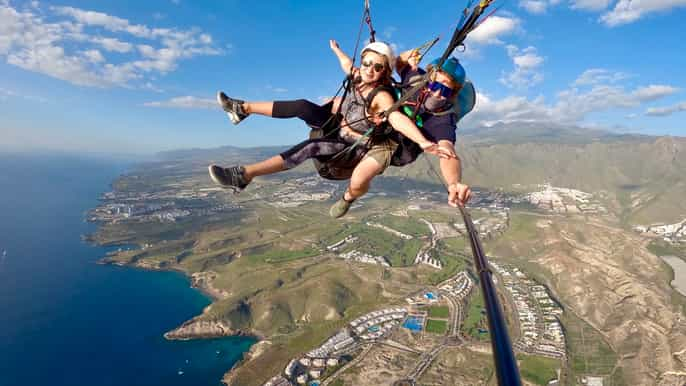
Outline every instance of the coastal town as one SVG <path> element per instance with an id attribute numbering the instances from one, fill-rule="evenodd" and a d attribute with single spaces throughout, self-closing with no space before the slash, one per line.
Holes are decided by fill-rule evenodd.
<path id="1" fill-rule="evenodd" d="M 92 222 L 116 223 L 123 222 L 173 222 L 193 216 L 204 216 L 216 213 L 236 210 L 241 208 L 240 204 L 219 202 L 215 197 L 219 194 L 223 194 L 224 190 L 220 188 L 210 187 L 209 188 L 185 189 L 178 190 L 172 189 L 155 192 L 122 192 L 116 191 L 104 193 L 100 200 L 102 204 L 90 211 L 87 218 Z"/>
<path id="2" fill-rule="evenodd" d="M 472 291 L 474 282 L 467 273 L 463 271 L 432 289 L 423 290 L 405 300 L 406 304 L 394 306 L 370 312 L 354 319 L 319 346 L 290 361 L 281 374 L 274 376 L 264 386 L 306 385 L 315 386 L 329 384 L 350 368 L 364 362 L 370 351 L 377 345 L 403 352 L 410 352 L 421 356 L 421 360 L 412 367 L 397 375 L 398 379 L 417 380 L 428 367 L 441 349 L 448 345 L 460 344 L 459 326 L 468 298 Z M 403 337 L 407 333 L 427 338 L 430 348 L 426 349 L 416 347 Z M 444 337 L 435 342 L 435 337 Z"/>
<path id="3" fill-rule="evenodd" d="M 592 214 L 601 215 L 607 213 L 607 209 L 599 202 L 594 194 L 589 193 L 574 189 L 555 187 L 548 184 L 542 184 L 535 187 L 539 190 L 527 194 L 522 198 L 542 210 L 554 213 L 567 214 Z"/>
<path id="4" fill-rule="evenodd" d="M 475 284 L 474 278 L 466 271 L 462 271 L 433 287 L 423 289 L 414 295 L 405 299 L 406 304 L 391 306 L 364 314 L 354 319 L 320 345 L 289 361 L 281 373 L 271 378 L 263 386 L 307 385 L 311 386 L 328 385 L 340 378 L 350 369 L 368 362 L 375 357 L 369 353 L 376 347 L 383 347 L 387 354 L 384 358 L 391 358 L 388 350 L 415 354 L 419 358 L 410 365 L 392 373 L 391 379 L 413 384 L 421 379 L 423 373 L 429 369 L 439 353 L 447 347 L 469 346 L 476 339 L 463 330 Z M 566 359 L 565 335 L 559 320 L 563 310 L 550 296 L 546 287 L 535 282 L 515 267 L 490 263 L 511 300 L 518 317 L 519 332 L 513 346 L 516 351 L 561 360 Z M 485 324 L 481 324 L 480 333 L 487 332 Z M 414 339 L 407 339 L 408 333 Z M 551 379 L 552 385 L 558 380 Z"/>
<path id="5" fill-rule="evenodd" d="M 514 304 L 518 319 L 520 339 L 514 343 L 516 348 L 524 352 L 563 359 L 566 355 L 565 338 L 559 318 L 562 314 L 563 310 L 559 303 L 552 299 L 546 287 L 527 277 L 519 268 L 493 262 L 489 262 L 503 282 L 503 286 Z"/>
<path id="6" fill-rule="evenodd" d="M 267 202 L 274 207 L 281 208 L 297 207 L 311 201 L 323 201 L 331 199 L 334 195 L 338 187 L 336 184 L 323 180 L 317 176 L 309 176 L 295 179 L 286 183 L 279 185 L 277 189 L 268 195 Z M 258 198 L 262 195 L 258 193 Z"/>
<path id="7" fill-rule="evenodd" d="M 658 223 L 649 225 L 638 225 L 633 228 L 636 232 L 643 234 L 661 238 L 663 240 L 669 243 L 676 244 L 686 244 L 686 219 L 673 224 Z"/>

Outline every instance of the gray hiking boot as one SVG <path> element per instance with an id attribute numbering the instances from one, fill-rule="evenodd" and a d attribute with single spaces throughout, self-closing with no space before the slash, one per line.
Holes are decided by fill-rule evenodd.
<path id="1" fill-rule="evenodd" d="M 211 179 L 216 183 L 223 186 L 232 188 L 237 192 L 239 192 L 245 188 L 249 183 L 245 177 L 245 169 L 241 166 L 236 166 L 225 168 L 215 165 L 210 165 L 208 168 Z"/>
<path id="2" fill-rule="evenodd" d="M 349 200 L 349 201 L 344 198 L 345 194 L 337 202 L 332 205 L 329 212 L 331 217 L 338 218 L 343 217 L 348 211 L 351 205 L 356 199 Z"/>
<path id="3" fill-rule="evenodd" d="M 217 93 L 217 100 L 229 117 L 232 123 L 236 125 L 246 118 L 249 114 L 245 113 L 243 106 L 244 101 L 228 97 L 226 94 L 221 91 Z"/>

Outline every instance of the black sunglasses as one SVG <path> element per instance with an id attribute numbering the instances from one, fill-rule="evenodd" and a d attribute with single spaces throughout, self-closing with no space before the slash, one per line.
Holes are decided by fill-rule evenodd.
<path id="1" fill-rule="evenodd" d="M 373 70 L 376 72 L 382 72 L 385 66 L 382 64 L 378 63 L 374 63 L 374 62 L 370 60 L 371 61 L 362 61 L 362 63 L 361 63 L 363 67 L 368 67 L 373 66 Z"/>

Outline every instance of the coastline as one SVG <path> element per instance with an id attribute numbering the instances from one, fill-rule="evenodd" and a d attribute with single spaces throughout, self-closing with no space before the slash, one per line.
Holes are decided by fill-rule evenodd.
<path id="1" fill-rule="evenodd" d="M 188 276 L 170 272 L 157 274 L 138 269 L 103 267 L 96 263 L 109 252 L 138 247 L 125 236 L 120 243 L 95 243 L 88 235 L 107 229 L 106 225 L 83 218 L 93 207 L 100 204 L 96 198 L 112 188 L 112 180 L 122 173 L 121 166 L 105 162 L 47 156 L 36 160 L 27 157 L 8 170 L 7 178 L 18 182 L 25 174 L 38 176 L 25 184 L 9 184 L 4 192 L 9 199 L 3 200 L 4 236 L 2 248 L 8 250 L 7 264 L 3 265 L 0 292 L 13 295 L 4 297 L 0 308 L 9 311 L 2 316 L 3 335 L 11 338 L 3 348 L 8 357 L 2 360 L 0 383 L 34 385 L 52 384 L 69 385 L 94 382 L 112 386 L 125 384 L 132 380 L 139 384 L 187 385 L 189 380 L 194 384 L 217 384 L 254 343 L 255 339 L 239 338 L 195 340 L 186 343 L 169 341 L 162 338 L 163 333 L 198 314 L 213 301 L 212 294 L 201 289 L 190 291 Z M 53 186 L 48 197 L 40 186 L 46 183 Z M 36 235 L 41 235 L 40 242 L 36 242 Z M 78 371 L 70 371 L 76 364 Z"/>
<path id="2" fill-rule="evenodd" d="M 254 331 L 248 331 L 237 329 L 233 329 L 222 321 L 214 321 L 202 320 L 202 316 L 210 310 L 213 302 L 225 299 L 230 295 L 225 291 L 215 288 L 211 282 L 217 274 L 211 271 L 194 273 L 190 275 L 184 270 L 171 267 L 161 267 L 150 264 L 138 262 L 132 264 L 120 261 L 111 260 L 108 256 L 97 261 L 97 264 L 106 265 L 112 265 L 129 268 L 138 269 L 149 271 L 170 272 L 176 272 L 184 275 L 190 282 L 190 287 L 197 290 L 213 301 L 203 309 L 202 313 L 186 321 L 179 326 L 163 334 L 166 340 L 180 340 L 207 339 L 236 336 L 239 337 L 250 337 L 256 339 L 258 342 L 264 340 L 264 337 Z"/>
<path id="3" fill-rule="evenodd" d="M 229 386 L 235 370 L 259 355 L 263 352 L 262 347 L 272 344 L 267 338 L 253 330 L 248 331 L 232 328 L 222 321 L 212 321 L 202 320 L 203 316 L 210 310 L 214 302 L 229 297 L 228 292 L 212 287 L 212 281 L 217 274 L 213 272 L 200 272 L 189 275 L 186 271 L 171 267 L 162 268 L 151 264 L 141 264 L 140 261 L 132 264 L 120 261 L 112 260 L 110 255 L 97 260 L 97 264 L 106 265 L 111 265 L 148 271 L 175 272 L 182 274 L 190 281 L 190 287 L 196 289 L 213 301 L 203 309 L 202 313 L 184 322 L 179 326 L 163 334 L 164 338 L 171 341 L 177 340 L 182 341 L 236 337 L 252 338 L 256 341 L 231 368 L 226 371 L 220 381 Z"/>

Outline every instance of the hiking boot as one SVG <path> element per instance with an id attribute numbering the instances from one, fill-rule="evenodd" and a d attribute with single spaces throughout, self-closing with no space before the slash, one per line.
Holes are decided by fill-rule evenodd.
<path id="1" fill-rule="evenodd" d="M 243 190 L 249 183 L 245 177 L 245 169 L 241 166 L 236 166 L 225 168 L 215 165 L 210 165 L 208 168 L 211 179 L 218 184 L 227 187 L 232 187 L 237 192 Z"/>
<path id="2" fill-rule="evenodd" d="M 348 211 L 351 205 L 356 199 L 348 200 L 344 199 L 345 194 L 333 205 L 332 205 L 329 212 L 331 217 L 338 218 L 343 217 Z"/>
<path id="3" fill-rule="evenodd" d="M 246 118 L 249 114 L 245 113 L 243 106 L 244 101 L 228 97 L 226 94 L 221 91 L 217 93 L 217 100 L 229 117 L 232 123 L 236 125 Z"/>

